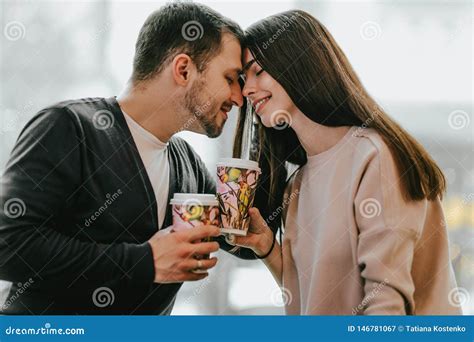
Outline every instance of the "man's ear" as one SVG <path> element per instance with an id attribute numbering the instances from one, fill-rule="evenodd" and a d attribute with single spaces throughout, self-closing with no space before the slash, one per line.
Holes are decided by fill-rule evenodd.
<path id="1" fill-rule="evenodd" d="M 196 70 L 195 66 L 190 57 L 186 54 L 182 53 L 174 57 L 172 63 L 172 69 L 173 77 L 175 81 L 178 85 L 185 86 L 189 83 L 190 79 L 193 77 Z"/>

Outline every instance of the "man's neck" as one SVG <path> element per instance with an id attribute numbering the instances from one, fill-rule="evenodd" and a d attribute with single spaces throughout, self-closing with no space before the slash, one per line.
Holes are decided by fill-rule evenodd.
<path id="1" fill-rule="evenodd" d="M 179 129 L 179 125 L 178 118 L 175 113 L 176 109 L 173 107 L 174 103 L 171 95 L 162 92 L 154 91 L 149 85 L 140 85 L 134 86 L 129 82 L 126 87 L 117 98 L 119 104 L 122 111 L 128 115 L 143 128 L 151 133 L 161 141 L 166 143 Z"/>

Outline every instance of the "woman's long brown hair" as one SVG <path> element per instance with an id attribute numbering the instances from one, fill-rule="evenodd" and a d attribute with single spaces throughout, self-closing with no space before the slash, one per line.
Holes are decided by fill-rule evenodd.
<path id="1" fill-rule="evenodd" d="M 314 122 L 328 126 L 359 126 L 371 128 L 378 132 L 388 146 L 395 160 L 401 180 L 401 189 L 406 201 L 441 198 L 446 189 L 446 182 L 441 170 L 423 147 L 398 124 L 385 113 L 364 88 L 345 55 L 326 28 L 310 14 L 300 10 L 292 10 L 268 17 L 254 24 L 246 30 L 244 47 L 249 48 L 256 62 L 268 73 L 281 84 L 297 107 Z M 285 183 L 287 176 L 286 161 L 301 166 L 306 163 L 306 155 L 294 131 L 289 127 L 283 130 L 265 127 L 260 123 L 258 127 L 258 159 L 262 172 L 254 204 L 267 216 L 280 217 L 272 214 L 282 205 Z M 244 104 L 239 116 L 234 143 L 234 157 L 240 157 L 245 117 L 247 109 Z"/>

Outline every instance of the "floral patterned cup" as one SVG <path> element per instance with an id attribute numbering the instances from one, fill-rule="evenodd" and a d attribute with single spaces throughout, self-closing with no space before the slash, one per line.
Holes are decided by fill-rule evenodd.
<path id="1" fill-rule="evenodd" d="M 217 164 L 217 196 L 219 203 L 221 225 L 221 230 L 223 234 L 246 235 L 249 227 L 249 217 L 248 210 L 252 207 L 256 189 L 258 178 L 261 172 L 257 162 L 234 158 L 226 158 L 220 160 Z"/>
<path id="2" fill-rule="evenodd" d="M 211 225 L 220 226 L 219 217 L 219 211 L 218 202 L 215 195 L 209 194 L 191 194 L 175 193 L 173 199 L 169 202 L 172 206 L 172 211 L 173 231 L 178 231 L 184 229 L 191 229 L 203 225 Z M 196 259 L 209 259 L 210 255 L 205 255 L 201 257 L 197 256 Z M 206 238 L 201 241 L 210 241 L 212 238 Z M 194 271 L 198 273 L 199 269 Z"/>

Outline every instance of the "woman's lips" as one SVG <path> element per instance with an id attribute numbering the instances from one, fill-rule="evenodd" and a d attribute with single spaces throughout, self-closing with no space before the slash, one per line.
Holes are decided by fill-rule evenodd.
<path id="1" fill-rule="evenodd" d="M 256 102 L 254 106 L 256 113 L 259 114 L 264 106 L 265 106 L 268 101 L 270 100 L 271 96 L 268 96 Z M 261 102 L 262 101 L 264 102 Z"/>

